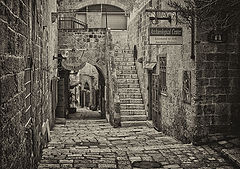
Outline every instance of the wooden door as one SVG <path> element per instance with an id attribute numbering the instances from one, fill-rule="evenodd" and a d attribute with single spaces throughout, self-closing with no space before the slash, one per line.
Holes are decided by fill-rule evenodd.
<path id="1" fill-rule="evenodd" d="M 159 131 L 161 131 L 162 130 L 161 125 L 161 119 L 160 102 L 160 92 L 159 79 L 159 75 L 155 74 L 153 74 L 152 77 L 152 117 L 154 128 Z"/>
<path id="2" fill-rule="evenodd" d="M 66 102 L 65 104 L 66 100 L 65 95 L 65 87 L 64 78 L 61 78 L 58 82 L 58 102 L 56 112 L 56 117 L 66 118 L 65 117 L 65 110 L 66 112 L 65 106 Z"/>
<path id="3" fill-rule="evenodd" d="M 148 116 L 148 120 L 152 120 L 152 105 L 153 107 L 152 98 L 152 94 L 153 90 L 152 85 L 152 71 L 150 71 L 152 70 L 148 71 L 148 85 L 149 83 L 148 88 L 148 113 L 149 111 Z"/>

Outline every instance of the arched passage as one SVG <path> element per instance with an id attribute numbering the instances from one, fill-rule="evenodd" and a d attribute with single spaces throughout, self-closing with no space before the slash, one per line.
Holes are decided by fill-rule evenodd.
<path id="1" fill-rule="evenodd" d="M 87 83 L 89 82 L 85 82 L 83 92 L 84 97 L 82 98 L 84 98 L 83 101 L 83 107 L 89 107 L 90 105 L 90 93 L 91 93 L 89 84 Z"/>
<path id="2" fill-rule="evenodd" d="M 99 108 L 101 112 L 101 117 L 104 118 L 106 117 L 106 110 L 105 105 L 106 107 L 106 102 L 105 95 L 106 95 L 105 91 L 106 85 L 104 76 L 100 68 L 96 66 L 95 66 L 97 70 L 99 75 L 98 78 L 98 91 L 96 93 L 96 101 L 97 105 Z"/>
<path id="3" fill-rule="evenodd" d="M 78 90 L 78 94 L 77 98 L 79 99 L 79 104 L 75 106 L 77 106 L 100 113 L 102 119 L 106 117 L 106 101 L 105 97 L 106 93 L 106 89 L 105 85 L 106 85 L 105 77 L 102 70 L 97 66 L 89 63 L 85 63 L 87 64 L 78 72 L 78 83 L 80 87 L 76 87 L 76 90 Z"/>

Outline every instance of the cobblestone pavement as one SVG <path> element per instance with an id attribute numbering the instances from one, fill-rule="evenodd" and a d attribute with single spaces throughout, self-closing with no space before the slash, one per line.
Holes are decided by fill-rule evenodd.
<path id="1" fill-rule="evenodd" d="M 82 108 L 78 106 L 77 107 L 77 112 L 70 114 L 69 115 L 69 119 L 76 119 L 74 120 L 79 119 L 99 119 L 101 118 L 101 114 L 97 111 L 93 111 L 86 108 Z"/>
<path id="2" fill-rule="evenodd" d="M 152 161 L 159 162 L 163 165 L 157 168 L 184 168 L 189 169 L 193 168 L 210 169 L 233 169 L 234 167 L 223 159 L 214 151 L 207 146 L 194 146 L 190 144 L 183 144 L 175 139 L 167 136 L 153 129 L 144 126 L 138 127 L 118 128 L 114 128 L 104 120 L 67 120 L 66 125 L 59 124 L 54 127 L 53 131 L 51 131 L 51 142 L 49 142 L 48 147 L 43 150 L 42 159 L 39 165 L 38 169 L 61 168 L 78 169 L 93 168 L 128 169 L 135 168 L 130 165 L 135 161 Z M 154 165 L 148 165 L 144 168 L 154 168 Z"/>

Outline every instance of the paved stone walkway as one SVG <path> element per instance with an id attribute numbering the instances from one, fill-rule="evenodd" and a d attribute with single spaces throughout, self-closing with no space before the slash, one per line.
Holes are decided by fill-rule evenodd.
<path id="1" fill-rule="evenodd" d="M 43 151 L 42 159 L 37 169 L 58 168 L 81 169 L 90 168 L 128 169 L 135 168 L 130 165 L 135 161 L 153 161 L 160 162 L 163 166 L 158 168 L 184 168 L 189 169 L 193 168 L 210 169 L 233 169 L 234 167 L 223 159 L 214 151 L 207 146 L 195 146 L 188 144 L 183 144 L 171 137 L 166 136 L 160 132 L 155 131 L 154 129 L 143 126 L 139 127 L 117 128 L 113 128 L 104 120 L 67 120 L 66 125 L 57 124 L 51 132 L 51 141 Z M 153 167 L 149 166 L 144 167 L 149 169 Z"/>
<path id="2" fill-rule="evenodd" d="M 76 119 L 74 120 L 81 119 L 101 119 L 101 114 L 97 111 L 93 111 L 86 108 L 82 108 L 78 106 L 77 107 L 77 112 L 71 114 L 70 113 L 68 118 L 71 119 Z"/>
<path id="3" fill-rule="evenodd" d="M 217 136 L 219 137 L 212 137 L 212 140 L 209 140 L 210 143 L 208 145 L 213 149 L 219 153 L 233 163 L 240 168 L 240 136 L 238 135 L 226 135 L 222 136 L 222 135 Z"/>

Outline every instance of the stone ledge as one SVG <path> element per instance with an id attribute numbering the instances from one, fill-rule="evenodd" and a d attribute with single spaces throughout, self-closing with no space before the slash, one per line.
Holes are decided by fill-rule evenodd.
<path id="1" fill-rule="evenodd" d="M 237 166 L 240 168 L 240 148 L 236 148 L 238 149 L 222 149 L 221 152 L 223 155 L 225 157 L 235 164 Z"/>
<path id="2" fill-rule="evenodd" d="M 64 118 L 56 118 L 55 120 L 55 124 L 66 124 L 66 119 Z"/>

